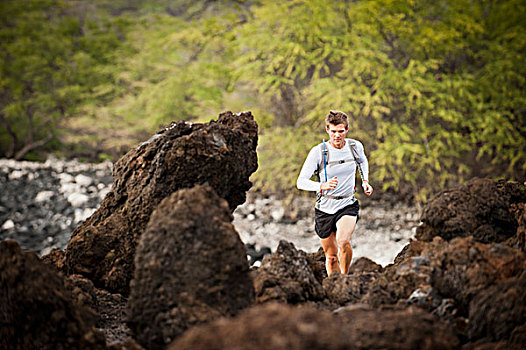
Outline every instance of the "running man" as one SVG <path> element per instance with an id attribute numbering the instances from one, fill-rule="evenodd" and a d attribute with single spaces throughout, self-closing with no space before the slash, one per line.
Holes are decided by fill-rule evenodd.
<path id="1" fill-rule="evenodd" d="M 348 274 L 352 256 L 352 251 L 350 240 L 358 220 L 359 206 L 358 200 L 354 197 L 355 187 L 355 175 L 358 166 L 362 179 L 362 186 L 365 194 L 370 196 L 374 190 L 368 181 L 368 163 L 362 143 L 356 140 L 345 138 L 348 131 L 348 118 L 346 114 L 340 111 L 330 111 L 325 120 L 329 140 L 312 148 L 307 157 L 297 180 L 298 189 L 318 192 L 318 199 L 315 206 L 315 230 L 319 237 L 325 254 L 326 262 L 326 269 L 329 276 L 336 270 L 343 274 Z M 316 173 L 319 181 L 309 180 Z"/>

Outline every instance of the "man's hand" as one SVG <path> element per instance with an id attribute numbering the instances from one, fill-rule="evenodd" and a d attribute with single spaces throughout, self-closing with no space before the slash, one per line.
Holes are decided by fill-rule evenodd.
<path id="1" fill-rule="evenodd" d="M 367 182 L 369 181 L 363 181 L 362 184 L 363 189 L 365 194 L 368 196 L 370 196 L 373 192 L 373 187 Z"/>
<path id="2" fill-rule="evenodd" d="M 321 190 L 323 191 L 330 190 L 334 189 L 337 185 L 338 183 L 337 177 L 333 177 L 327 182 L 322 183 L 320 189 Z"/>

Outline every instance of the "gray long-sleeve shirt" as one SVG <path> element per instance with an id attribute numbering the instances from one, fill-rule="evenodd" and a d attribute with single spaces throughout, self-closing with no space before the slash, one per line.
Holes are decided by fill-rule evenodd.
<path id="1" fill-rule="evenodd" d="M 361 142 L 352 139 L 346 139 L 346 145 L 340 149 L 333 147 L 329 142 L 325 142 L 325 146 L 328 150 L 330 162 L 342 160 L 354 160 L 339 164 L 327 165 L 327 174 L 325 175 L 321 150 L 323 146 L 317 145 L 311 149 L 300 172 L 297 182 L 297 188 L 303 190 L 320 192 L 321 183 L 336 176 L 338 180 L 338 185 L 332 190 L 324 191 L 325 194 L 336 196 L 343 196 L 355 192 L 355 175 L 357 167 L 350 149 L 349 144 L 351 140 L 356 143 L 356 148 L 358 152 L 357 159 L 361 166 L 364 178 L 362 180 L 368 180 L 368 176 L 369 170 L 367 157 L 365 155 L 364 148 Z M 334 199 L 326 197 L 322 197 L 316 204 L 316 208 L 328 214 L 333 214 L 348 205 L 352 204 L 355 200 L 353 195 L 343 199 Z M 309 180 L 321 164 L 320 175 L 321 182 Z"/>

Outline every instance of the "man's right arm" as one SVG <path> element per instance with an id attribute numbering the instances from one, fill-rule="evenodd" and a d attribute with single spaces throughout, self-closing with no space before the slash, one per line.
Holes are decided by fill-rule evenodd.
<path id="1" fill-rule="evenodd" d="M 309 180 L 317 169 L 319 164 L 321 163 L 320 158 L 321 156 L 320 151 L 318 146 L 312 148 L 307 157 L 300 172 L 299 176 L 297 180 L 297 188 L 301 190 L 312 191 L 320 191 L 321 183 L 315 181 Z"/>

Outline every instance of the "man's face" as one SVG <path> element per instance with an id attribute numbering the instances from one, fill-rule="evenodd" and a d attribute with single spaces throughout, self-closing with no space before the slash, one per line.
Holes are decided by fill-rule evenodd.
<path id="1" fill-rule="evenodd" d="M 348 130 L 343 123 L 338 125 L 328 124 L 328 125 L 326 129 L 328 134 L 330 138 L 330 142 L 333 146 L 337 148 L 341 148 L 344 146 L 346 134 L 347 134 Z"/>

